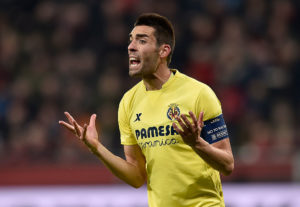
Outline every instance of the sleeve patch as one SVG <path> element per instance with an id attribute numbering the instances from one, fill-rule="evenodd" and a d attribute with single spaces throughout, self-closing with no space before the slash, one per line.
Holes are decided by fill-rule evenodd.
<path id="1" fill-rule="evenodd" d="M 202 129 L 201 133 L 201 137 L 209 143 L 211 144 L 219 141 L 225 138 L 229 137 L 226 125 L 222 114 L 210 120 L 204 121 L 204 126 Z"/>

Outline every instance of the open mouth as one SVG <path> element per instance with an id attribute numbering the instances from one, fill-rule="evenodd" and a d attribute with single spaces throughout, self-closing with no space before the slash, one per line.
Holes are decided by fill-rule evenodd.
<path id="1" fill-rule="evenodd" d="M 129 61 L 130 66 L 135 67 L 139 65 L 141 61 L 140 60 L 139 58 L 135 57 L 131 57 L 130 56 Z"/>

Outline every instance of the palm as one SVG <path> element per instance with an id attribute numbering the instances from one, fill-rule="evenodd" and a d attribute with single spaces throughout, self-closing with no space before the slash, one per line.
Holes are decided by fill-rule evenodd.
<path id="1" fill-rule="evenodd" d="M 98 133 L 95 126 L 94 125 L 92 125 L 87 126 L 87 128 L 85 137 L 83 137 L 83 141 L 89 146 L 92 147 L 96 147 L 96 146 L 98 142 Z"/>
<path id="2" fill-rule="evenodd" d="M 182 138 L 185 143 L 191 146 L 195 146 L 195 145 L 198 139 L 199 140 L 201 132 L 202 129 L 204 124 L 203 121 L 203 113 L 202 111 L 199 115 L 199 119 L 197 119 L 194 113 L 190 111 L 189 114 L 192 119 L 192 123 L 188 120 L 187 116 L 183 114 L 176 119 L 181 127 L 182 129 L 179 128 L 176 124 L 177 123 L 173 123 L 173 126 L 177 132 L 181 135 Z"/>
<path id="3" fill-rule="evenodd" d="M 96 148 L 98 143 L 99 143 L 98 138 L 98 133 L 96 129 L 96 123 L 95 125 L 96 116 L 94 113 L 90 118 L 90 120 L 89 125 L 85 124 L 84 125 L 83 127 L 79 125 L 73 117 L 67 112 L 65 112 L 65 114 L 69 122 L 70 123 L 67 123 L 63 121 L 59 121 L 59 123 L 69 130 L 81 140 L 92 150 Z"/>

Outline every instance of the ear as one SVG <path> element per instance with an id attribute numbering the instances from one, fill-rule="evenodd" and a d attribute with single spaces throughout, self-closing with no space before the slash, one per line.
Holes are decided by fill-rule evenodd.
<path id="1" fill-rule="evenodd" d="M 165 44 L 161 45 L 161 46 L 159 54 L 161 58 L 167 58 L 171 51 L 171 49 L 170 45 L 166 44 Z"/>

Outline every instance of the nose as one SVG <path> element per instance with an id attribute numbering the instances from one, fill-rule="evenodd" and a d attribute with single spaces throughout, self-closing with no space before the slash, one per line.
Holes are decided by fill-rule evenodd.
<path id="1" fill-rule="evenodd" d="M 131 41 L 128 46 L 128 52 L 132 51 L 130 52 L 134 51 L 138 51 L 137 50 L 136 46 L 135 41 Z"/>

